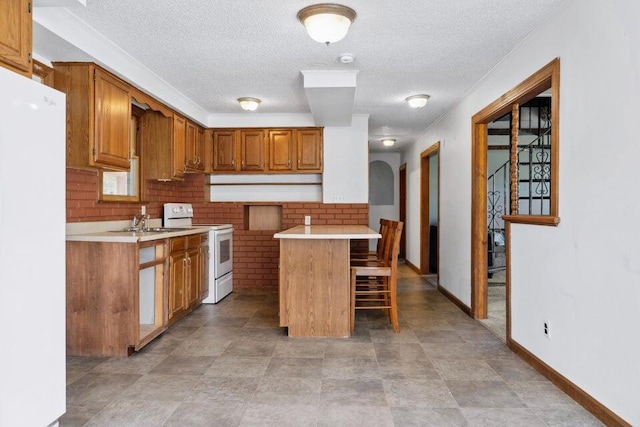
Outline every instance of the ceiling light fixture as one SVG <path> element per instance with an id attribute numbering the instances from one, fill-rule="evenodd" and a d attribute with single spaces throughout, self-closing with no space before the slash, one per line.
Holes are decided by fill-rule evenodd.
<path id="1" fill-rule="evenodd" d="M 406 100 L 411 108 L 420 108 L 424 107 L 427 103 L 430 97 L 430 96 L 425 94 L 421 94 L 419 95 L 415 95 L 407 97 Z"/>
<path id="2" fill-rule="evenodd" d="M 396 141 L 395 139 L 387 138 L 381 140 L 382 144 L 387 147 L 390 147 L 394 145 Z"/>
<path id="3" fill-rule="evenodd" d="M 345 53 L 339 56 L 339 61 L 342 63 L 346 64 L 351 63 L 354 61 L 355 57 L 353 54 L 349 53 Z"/>
<path id="4" fill-rule="evenodd" d="M 256 98 L 246 97 L 240 97 L 242 98 L 238 98 L 238 103 L 239 102 L 242 109 L 249 111 L 255 111 L 258 107 L 261 102 L 261 100 Z"/>
<path id="5" fill-rule="evenodd" d="M 342 5 L 325 3 L 308 6 L 299 11 L 297 16 L 301 23 L 305 26 L 310 37 L 316 41 L 327 45 L 337 42 L 345 37 L 351 24 L 356 18 L 356 12 L 352 9 Z"/>

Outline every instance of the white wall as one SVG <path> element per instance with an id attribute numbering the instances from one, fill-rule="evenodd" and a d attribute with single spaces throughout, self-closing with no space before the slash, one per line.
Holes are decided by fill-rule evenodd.
<path id="1" fill-rule="evenodd" d="M 323 203 L 368 203 L 368 114 L 354 114 L 351 127 L 324 127 L 324 154 Z"/>
<path id="2" fill-rule="evenodd" d="M 441 284 L 466 304 L 470 304 L 471 116 L 556 57 L 561 57 L 559 212 L 561 222 L 558 227 L 512 225 L 512 338 L 632 425 L 640 425 L 640 346 L 638 320 L 640 305 L 640 199 L 631 195 L 629 190 L 638 180 L 640 147 L 634 134 L 640 111 L 640 28 L 637 24 L 640 3 L 635 0 L 570 0 L 537 29 L 462 100 L 426 132 L 419 141 L 403 153 L 408 168 L 409 186 L 408 259 L 415 264 L 419 261 L 419 232 L 419 153 L 436 141 L 441 140 Z M 542 320 L 550 320 L 551 337 L 546 339 L 542 332 Z"/>
<path id="3" fill-rule="evenodd" d="M 394 196 L 393 205 L 369 205 L 369 227 L 375 230 L 379 230 L 380 220 L 382 218 L 398 220 L 399 216 L 399 181 L 400 155 L 399 153 L 371 153 L 369 157 L 369 162 L 378 161 L 383 161 L 389 165 L 393 171 L 394 174 L 393 179 Z M 370 247 L 373 251 L 378 243 L 373 238 L 370 242 Z"/>

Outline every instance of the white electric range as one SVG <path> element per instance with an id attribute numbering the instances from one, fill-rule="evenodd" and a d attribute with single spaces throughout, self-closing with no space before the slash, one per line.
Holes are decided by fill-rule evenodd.
<path id="1" fill-rule="evenodd" d="M 204 286 L 208 286 L 209 292 L 203 303 L 217 303 L 233 291 L 233 224 L 191 224 L 194 213 L 192 205 L 187 203 L 165 203 L 164 208 L 163 223 L 164 227 L 183 228 L 204 228 L 209 229 L 209 283 Z"/>

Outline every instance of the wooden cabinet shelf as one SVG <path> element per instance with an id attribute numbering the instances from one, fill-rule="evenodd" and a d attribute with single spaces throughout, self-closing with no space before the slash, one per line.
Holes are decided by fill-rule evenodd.
<path id="1" fill-rule="evenodd" d="M 185 160 L 187 172 L 204 172 L 205 167 L 204 165 L 205 161 L 204 157 L 205 146 L 204 148 L 205 140 L 205 130 L 201 127 L 191 121 L 187 121 L 186 126 L 186 156 Z"/>
<path id="2" fill-rule="evenodd" d="M 31 78 L 32 72 L 32 19 L 31 6 L 32 0 L 2 0 L 0 3 L 0 65 L 8 69 Z"/>
<path id="3" fill-rule="evenodd" d="M 206 148 L 207 158 L 205 172 L 214 174 L 221 173 L 322 173 L 323 128 L 269 128 L 267 129 L 213 129 L 211 138 L 206 140 L 206 144 L 210 144 L 210 148 Z"/>
<path id="4" fill-rule="evenodd" d="M 148 110 L 142 117 L 142 151 L 143 179 L 167 181 L 176 180 L 184 180 L 185 173 L 204 172 L 204 154 L 205 130 L 192 122 L 176 114 L 169 116 L 158 111 Z"/>
<path id="5" fill-rule="evenodd" d="M 142 129 L 141 134 L 142 177 L 146 180 L 159 180 L 164 181 L 183 180 L 186 169 L 185 162 L 185 145 L 186 119 L 177 115 L 167 116 L 159 111 L 149 110 L 141 118 Z"/>
<path id="6" fill-rule="evenodd" d="M 130 166 L 130 136 L 131 102 L 129 85 L 92 63 L 54 63 L 54 87 L 67 95 L 67 149 L 66 158 L 67 166 L 100 168 L 118 170 L 128 170 Z"/>

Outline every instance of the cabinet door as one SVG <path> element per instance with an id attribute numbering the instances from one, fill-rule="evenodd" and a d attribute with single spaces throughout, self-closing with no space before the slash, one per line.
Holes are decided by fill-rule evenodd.
<path id="1" fill-rule="evenodd" d="M 185 287 L 188 274 L 187 263 L 187 256 L 186 252 L 181 252 L 170 255 L 170 273 L 169 290 L 168 313 L 168 320 L 170 321 L 186 309 L 186 291 Z"/>
<path id="2" fill-rule="evenodd" d="M 173 127 L 174 125 L 173 156 L 172 160 L 173 168 L 173 176 L 176 178 L 183 178 L 186 167 L 185 163 L 186 147 L 185 145 L 186 141 L 186 119 L 180 116 L 174 115 Z"/>
<path id="3" fill-rule="evenodd" d="M 32 42 L 32 31 L 31 0 L 0 0 L 0 65 L 4 64 L 8 68 L 30 77 L 32 72 L 31 50 Z"/>
<path id="4" fill-rule="evenodd" d="M 293 144 L 293 136 L 291 130 L 269 130 L 268 133 L 269 159 L 269 170 L 282 171 L 292 170 L 292 162 L 294 145 Z"/>
<path id="5" fill-rule="evenodd" d="M 186 153 L 185 160 L 187 168 L 192 169 L 196 169 L 198 164 L 197 143 L 197 128 L 195 124 L 187 120 L 186 125 L 186 139 L 185 143 L 186 147 Z"/>
<path id="6" fill-rule="evenodd" d="M 202 284 L 202 274 L 200 248 L 198 247 L 188 251 L 187 266 L 189 271 L 187 284 L 188 290 L 188 296 L 187 307 L 194 307 L 199 304 Z"/>
<path id="7" fill-rule="evenodd" d="M 323 138 L 322 129 L 304 129 L 296 131 L 297 149 L 297 156 L 296 169 L 300 171 L 311 172 L 322 172 Z"/>
<path id="8" fill-rule="evenodd" d="M 110 75 L 96 68 L 94 72 L 95 88 L 95 129 L 93 153 L 93 160 L 96 164 L 125 169 L 130 169 L 130 143 L 129 139 L 130 133 L 131 103 L 129 89 L 127 85 Z"/>
<path id="9" fill-rule="evenodd" d="M 265 132 L 261 129 L 256 130 L 241 130 L 240 134 L 241 156 L 241 171 L 265 171 Z"/>
<path id="10" fill-rule="evenodd" d="M 232 171 L 236 170 L 236 131 L 232 130 L 215 130 L 213 133 L 213 148 L 212 171 Z"/>
<path id="11" fill-rule="evenodd" d="M 195 167 L 196 170 L 200 171 L 204 171 L 205 167 L 204 163 L 205 153 L 205 131 L 202 127 L 197 127 L 197 132 L 195 146 L 195 154 L 197 161 Z"/>

